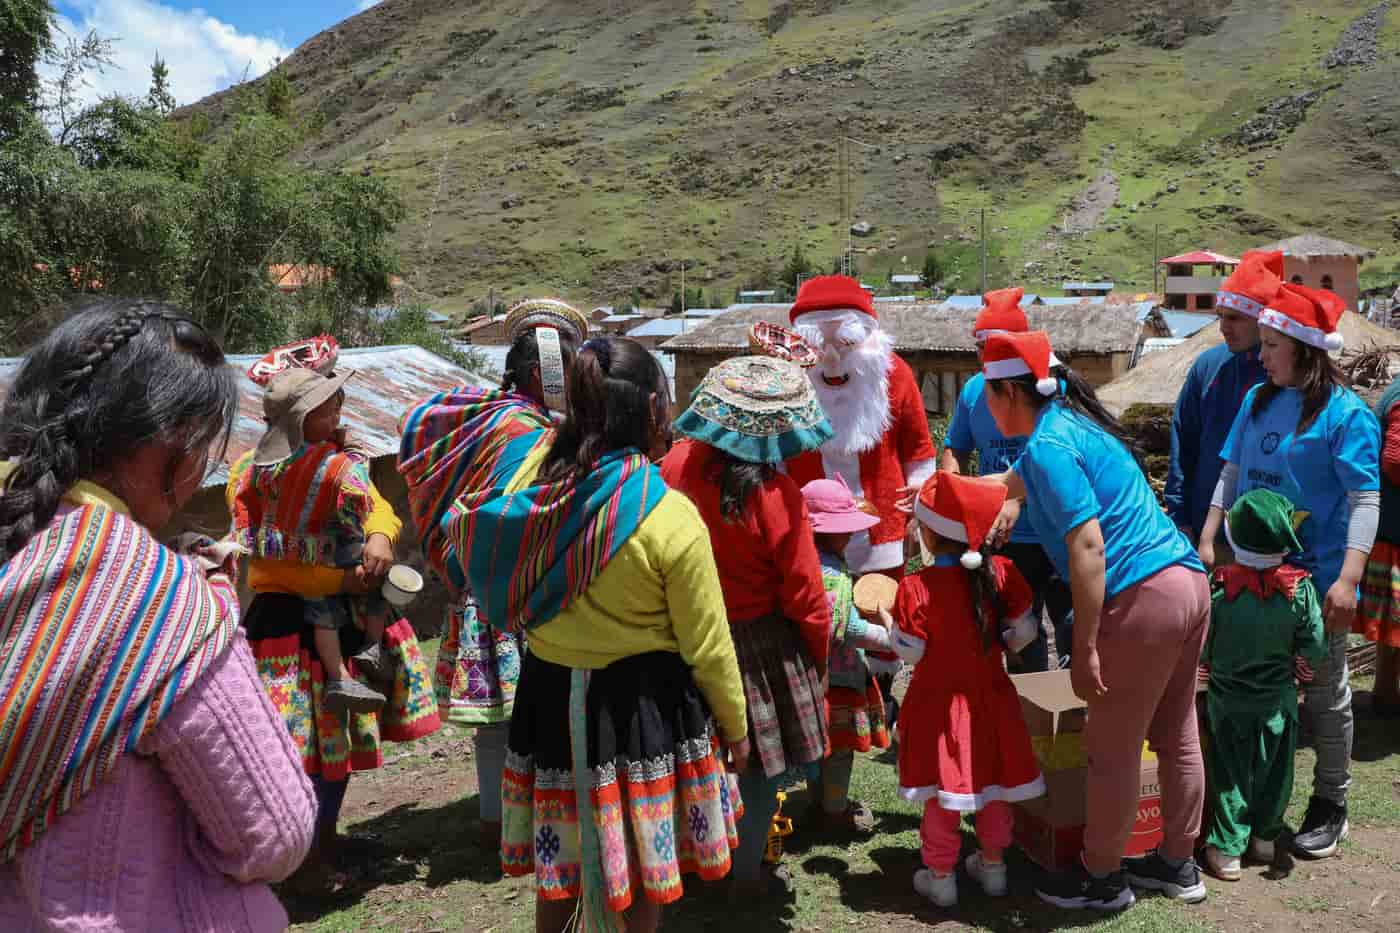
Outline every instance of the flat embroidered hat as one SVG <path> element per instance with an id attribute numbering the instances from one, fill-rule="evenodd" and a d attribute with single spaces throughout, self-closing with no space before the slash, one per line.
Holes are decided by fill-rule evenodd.
<path id="1" fill-rule="evenodd" d="M 674 431 L 716 448 L 746 462 L 776 464 L 818 447 L 835 434 L 816 396 L 806 373 L 794 363 L 767 356 L 744 356 L 723 361 L 711 369 L 694 392 L 689 407 L 676 418 Z"/>

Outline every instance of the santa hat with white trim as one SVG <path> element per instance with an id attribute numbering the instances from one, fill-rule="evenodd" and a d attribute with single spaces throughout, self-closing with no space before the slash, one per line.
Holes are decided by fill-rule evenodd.
<path id="1" fill-rule="evenodd" d="M 803 282 L 798 291 L 796 299 L 789 312 L 789 321 L 795 325 L 802 316 L 821 312 L 832 312 L 854 310 L 862 313 L 874 320 L 878 319 L 872 296 L 855 278 L 839 275 L 815 276 Z"/>
<path id="2" fill-rule="evenodd" d="M 1025 314 L 1020 307 L 1024 294 L 1024 288 L 1015 287 L 986 292 L 983 297 L 983 306 L 975 320 L 974 327 L 974 337 L 978 340 L 984 340 L 996 333 L 1023 333 L 1029 331 L 1029 325 Z"/>
<path id="3" fill-rule="evenodd" d="M 1055 357 L 1047 334 L 1039 330 L 1018 334 L 993 334 L 988 339 L 982 355 L 984 377 L 988 380 L 1002 380 L 1027 375 L 1035 375 L 1036 389 L 1041 395 L 1052 396 L 1059 390 L 1059 381 L 1051 375 L 1050 368 L 1059 364 L 1059 360 Z"/>
<path id="4" fill-rule="evenodd" d="M 1265 307 L 1283 284 L 1284 264 L 1282 252 L 1251 250 L 1244 254 L 1235 270 L 1221 285 L 1216 296 L 1216 306 L 1233 310 L 1253 318 L 1258 318 Z"/>
<path id="5" fill-rule="evenodd" d="M 991 479 L 938 471 L 923 484 L 915 503 L 915 514 L 920 522 L 942 537 L 968 544 L 968 548 L 960 558 L 961 565 L 968 570 L 978 570 L 982 565 L 981 548 L 1007 497 L 1007 487 L 1001 482 Z"/>
<path id="6" fill-rule="evenodd" d="M 1337 331 L 1338 322 L 1346 309 L 1342 298 L 1329 291 L 1310 288 L 1286 282 L 1259 315 L 1260 327 L 1269 327 L 1310 346 L 1330 352 L 1340 351 L 1344 345 L 1344 338 Z"/>

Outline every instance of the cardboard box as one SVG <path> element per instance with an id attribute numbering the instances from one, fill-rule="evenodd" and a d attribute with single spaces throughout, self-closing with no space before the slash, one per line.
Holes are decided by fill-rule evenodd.
<path id="1" fill-rule="evenodd" d="M 1014 821 L 1013 839 L 1030 858 L 1047 869 L 1065 868 L 1081 851 L 1086 813 L 1087 758 L 1084 751 L 1083 732 L 1087 720 L 1085 704 L 1074 695 L 1068 670 L 1011 676 L 1021 700 L 1022 710 L 1048 788 L 1044 797 L 1013 805 Z M 1156 848 L 1162 837 L 1161 799 L 1156 756 L 1145 747 L 1140 772 L 1140 798 L 1136 818 L 1124 855 L 1139 855 Z"/>

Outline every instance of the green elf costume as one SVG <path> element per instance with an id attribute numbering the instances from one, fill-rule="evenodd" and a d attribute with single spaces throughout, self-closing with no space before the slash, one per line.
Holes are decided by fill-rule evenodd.
<path id="1" fill-rule="evenodd" d="M 1273 844 L 1284 827 L 1283 816 L 1292 794 L 1298 725 L 1295 656 L 1314 664 L 1324 660 L 1327 650 L 1318 592 L 1307 570 L 1284 562 L 1289 553 L 1302 551 L 1295 530 L 1306 516 L 1275 491 L 1260 488 L 1241 496 L 1227 514 L 1226 531 L 1236 562 L 1217 569 L 1213 576 L 1212 620 L 1202 659 L 1210 674 L 1206 708 L 1211 739 L 1205 758 L 1215 800 L 1206 841 L 1205 869 L 1222 880 L 1239 880 L 1241 857 L 1248 850 L 1251 860 L 1268 864 L 1273 862 Z"/>

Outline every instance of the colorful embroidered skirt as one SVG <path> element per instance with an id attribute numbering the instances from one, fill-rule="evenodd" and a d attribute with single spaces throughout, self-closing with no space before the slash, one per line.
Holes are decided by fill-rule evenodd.
<path id="1" fill-rule="evenodd" d="M 774 778 L 824 758 L 830 751 L 825 699 L 819 678 L 794 624 L 778 616 L 731 624 L 731 632 L 746 696 L 752 749 L 766 776 Z"/>
<path id="2" fill-rule="evenodd" d="M 866 752 L 890 747 L 890 737 L 885 717 L 885 700 L 874 677 L 870 677 L 864 691 L 846 687 L 829 687 L 827 697 L 831 751 Z"/>
<path id="3" fill-rule="evenodd" d="M 403 618 L 386 627 L 383 646 L 396 663 L 396 676 L 385 707 L 379 714 L 361 714 L 343 717 L 327 711 L 321 702 L 326 678 L 314 645 L 311 628 L 304 623 L 302 598 L 283 594 L 257 594 L 243 619 L 263 684 L 274 705 L 280 712 L 301 754 L 305 772 L 332 782 L 345 779 L 352 771 L 372 770 L 382 765 L 381 740 L 403 742 L 426 736 L 438 730 L 440 721 L 427 666 L 411 626 Z M 347 659 L 364 644 L 360 629 L 348 625 L 342 629 L 342 653 Z M 346 660 L 354 675 L 354 660 Z"/>
<path id="4" fill-rule="evenodd" d="M 741 812 L 734 784 L 723 769 L 708 711 L 685 663 L 674 652 L 653 652 L 621 660 L 590 675 L 586 698 L 588 782 L 608 909 L 624 911 L 639 893 L 661 905 L 682 897 L 682 874 L 697 874 L 708 881 L 721 878 L 730 871 L 732 849 L 738 846 L 736 821 Z M 535 875 L 537 896 L 551 901 L 578 897 L 582 889 L 582 846 L 569 726 L 571 669 L 525 655 L 511 724 L 503 782 L 502 868 L 507 875 Z"/>
<path id="5" fill-rule="evenodd" d="M 439 709 L 446 711 L 449 721 L 472 725 L 482 725 L 507 721 L 510 717 L 516 693 L 524 641 L 522 636 L 496 631 L 478 617 L 475 601 L 468 596 L 447 608 L 447 623 L 437 659 L 435 683 Z"/>
<path id="6" fill-rule="evenodd" d="M 1377 539 L 1370 554 L 1361 586 L 1361 599 L 1353 624 L 1353 632 L 1364 635 L 1370 641 L 1393 647 L 1400 647 L 1400 545 Z"/>

